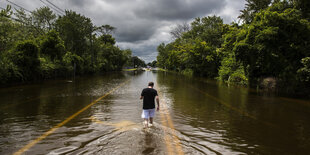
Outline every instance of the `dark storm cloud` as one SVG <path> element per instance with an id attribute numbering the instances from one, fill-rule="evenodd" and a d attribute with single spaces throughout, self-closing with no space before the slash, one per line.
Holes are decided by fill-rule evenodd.
<path id="1" fill-rule="evenodd" d="M 48 0 L 64 10 L 72 10 L 85 16 L 92 19 L 93 23 L 97 26 L 108 24 L 117 28 L 116 32 L 112 35 L 116 38 L 118 46 L 123 49 L 129 48 L 132 49 L 134 55 L 139 56 L 148 62 L 155 60 L 157 55 L 156 48 L 161 42 L 167 42 L 171 41 L 169 33 L 172 27 L 179 23 L 190 22 L 195 18 L 214 14 L 222 17 L 225 23 L 229 23 L 236 20 L 240 10 L 244 7 L 245 0 L 61 0 Z M 39 0 L 9 0 L 24 7 L 30 11 L 45 5 Z M 4 0 L 0 0 L 0 6 L 4 8 L 9 3 Z"/>
<path id="2" fill-rule="evenodd" d="M 116 33 L 117 35 L 117 40 L 121 42 L 134 42 L 144 40 L 150 39 L 149 38 L 152 34 L 154 31 L 154 29 L 126 29 L 130 31 L 122 30 Z"/>
<path id="3" fill-rule="evenodd" d="M 157 28 L 166 24 L 170 24 L 174 21 L 182 21 L 191 19 L 200 16 L 204 16 L 211 13 L 215 10 L 217 10 L 224 6 L 225 2 L 224 0 L 154 0 L 150 1 L 136 1 L 134 5 L 130 6 L 126 6 L 133 8 L 129 11 L 127 13 L 125 8 L 123 13 L 130 14 L 135 17 L 136 22 L 126 25 L 128 27 L 123 27 L 124 29 L 118 31 L 116 34 L 119 41 L 126 41 L 133 42 L 137 41 L 146 40 L 150 38 L 156 32 Z M 164 22 L 162 21 L 167 21 L 170 23 Z M 121 16 L 124 14 L 120 14 Z"/>
<path id="4" fill-rule="evenodd" d="M 124 21 L 122 25 L 118 25 L 118 23 L 115 23 L 116 26 L 117 24 L 116 36 L 118 41 L 131 42 L 135 42 L 144 40 L 148 40 L 155 32 L 158 28 L 158 26 L 160 26 L 158 22 L 146 21 L 142 21 L 138 19 L 134 20 L 130 20 Z M 120 26 L 123 28 L 118 28 Z"/>
<path id="5" fill-rule="evenodd" d="M 90 3 L 94 0 L 88 0 L 90 1 L 86 0 L 69 0 L 70 5 L 73 6 L 71 5 L 79 7 L 83 7 L 88 6 L 86 5 Z"/>
<path id="6" fill-rule="evenodd" d="M 211 13 L 216 10 L 218 10 L 225 6 L 225 0 L 152 0 L 154 1 L 149 1 L 140 5 L 138 5 L 136 10 L 134 10 L 135 14 L 140 17 L 143 18 L 149 18 L 153 19 L 155 18 L 163 20 L 186 20 L 200 16 L 203 16 Z"/>
<path id="7" fill-rule="evenodd" d="M 119 41 L 124 41 L 133 42 L 145 40 L 149 39 L 155 32 L 160 26 L 165 26 L 174 22 L 189 20 L 196 17 L 200 16 L 204 16 L 213 12 L 220 9 L 225 6 L 225 0 L 138 0 L 134 1 L 128 0 L 100 0 L 91 0 L 87 3 L 92 3 L 96 5 L 91 6 L 89 11 L 101 21 L 116 27 L 117 28 L 116 35 L 116 39 Z M 75 0 L 71 0 L 70 3 L 74 3 L 76 5 L 82 4 L 81 0 L 77 1 Z"/>

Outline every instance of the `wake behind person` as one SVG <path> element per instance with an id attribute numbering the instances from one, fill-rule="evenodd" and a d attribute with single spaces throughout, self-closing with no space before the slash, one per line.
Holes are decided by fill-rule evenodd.
<path id="1" fill-rule="evenodd" d="M 153 82 L 149 82 L 148 84 L 148 88 L 144 88 L 142 91 L 140 99 L 143 99 L 143 109 L 141 117 L 144 119 L 144 123 L 145 127 L 148 127 L 148 123 L 151 127 L 153 124 L 153 120 L 155 113 L 155 99 L 156 97 L 157 107 L 157 112 L 159 109 L 159 99 L 157 91 L 152 87 L 154 87 L 154 83 Z"/>

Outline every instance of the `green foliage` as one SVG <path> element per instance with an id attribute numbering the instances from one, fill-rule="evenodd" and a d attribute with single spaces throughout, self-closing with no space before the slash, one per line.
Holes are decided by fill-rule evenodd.
<path id="1" fill-rule="evenodd" d="M 56 16 L 53 12 L 49 7 L 42 7 L 38 9 L 37 9 L 34 11 L 32 13 L 33 24 L 39 29 L 43 31 L 41 32 L 46 32 L 50 31 L 53 27 L 54 21 L 55 23 Z"/>
<path id="2" fill-rule="evenodd" d="M 39 50 L 36 44 L 29 40 L 28 40 L 21 42 L 17 43 L 16 47 L 12 50 L 10 51 L 9 56 L 11 61 L 17 66 L 18 70 L 18 71 L 21 75 L 21 80 L 23 81 L 30 80 L 33 78 L 37 78 L 39 74 L 39 68 L 40 62 L 38 58 L 38 52 Z"/>
<path id="3" fill-rule="evenodd" d="M 277 77 L 283 80 L 295 79 L 296 71 L 303 65 L 298 61 L 309 55 L 308 49 L 310 48 L 310 45 L 305 42 L 310 40 L 310 25 L 309 21 L 303 19 L 299 11 L 291 8 L 285 9 L 281 9 L 286 6 L 281 3 L 277 3 L 265 10 L 258 13 L 257 14 L 253 22 L 245 28 L 246 38 L 236 42 L 233 51 L 236 55 L 237 60 L 243 61 L 243 66 L 247 66 L 250 79 L 254 80 L 258 77 Z"/>
<path id="4" fill-rule="evenodd" d="M 191 71 L 189 72 L 193 74 L 210 77 L 216 77 L 218 73 L 218 69 L 220 64 L 220 59 L 221 55 L 217 50 L 221 45 L 223 41 L 222 36 L 228 29 L 227 25 L 223 24 L 223 20 L 219 17 L 213 16 L 209 16 L 211 17 L 197 18 L 191 24 L 192 28 L 189 32 L 183 33 L 183 37 L 182 37 L 167 45 L 163 44 L 160 44 L 157 49 L 159 53 L 157 58 L 159 67 L 182 72 L 186 70 L 185 72 Z"/>
<path id="5" fill-rule="evenodd" d="M 79 56 L 70 52 L 65 52 L 67 53 L 63 56 L 62 60 L 65 65 L 65 67 L 68 69 L 66 70 L 73 71 L 74 67 L 74 64 L 77 64 L 75 65 L 83 63 L 83 59 Z"/>
<path id="6" fill-rule="evenodd" d="M 87 51 L 87 47 L 89 47 L 86 40 L 91 38 L 91 34 L 93 31 L 93 24 L 92 24 L 90 19 L 73 11 L 66 11 L 66 15 L 62 16 L 57 19 L 55 24 L 56 26 L 56 30 L 61 36 L 65 43 L 66 49 L 80 56 L 82 56 L 85 51 Z"/>
<path id="7" fill-rule="evenodd" d="M 0 83 L 3 84 L 4 84 L 11 81 L 18 79 L 22 79 L 23 75 L 21 74 L 20 70 L 10 59 L 7 52 L 4 54 L 0 54 Z"/>
<path id="8" fill-rule="evenodd" d="M 181 71 L 182 74 L 186 76 L 192 77 L 194 75 L 194 71 L 192 69 L 186 68 L 185 70 Z"/>
<path id="9" fill-rule="evenodd" d="M 13 12 L 11 10 L 11 6 L 9 5 L 8 4 L 6 9 L 1 9 L 0 13 L 0 17 L 5 17 L 10 18 Z"/>
<path id="10" fill-rule="evenodd" d="M 112 71 L 121 70 L 126 63 L 127 65 L 131 55 L 131 51 L 129 50 L 121 50 L 117 47 L 113 46 L 109 44 L 107 45 L 103 44 L 100 49 L 101 49 L 98 53 L 98 66 L 100 71 Z"/>
<path id="11" fill-rule="evenodd" d="M 131 57 L 131 58 L 130 62 L 131 60 L 131 65 L 129 65 L 135 68 L 142 67 L 146 67 L 146 66 L 145 62 L 138 57 L 136 56 Z"/>
<path id="12" fill-rule="evenodd" d="M 153 61 L 148 63 L 147 66 L 153 67 L 157 67 L 157 61 L 155 60 Z"/>
<path id="13" fill-rule="evenodd" d="M 109 25 L 103 25 L 98 29 L 94 26 L 90 19 L 73 11 L 66 11 L 66 15 L 56 17 L 54 13 L 47 7 L 40 8 L 32 12 L 30 16 L 23 10 L 15 10 L 14 17 L 11 17 L 12 12 L 9 5 L 6 10 L 1 10 L 0 17 L 0 83 L 4 83 L 44 79 L 58 77 L 70 76 L 74 74 L 78 75 L 109 71 L 121 70 L 124 66 L 130 62 L 132 52 L 129 50 L 122 50 L 115 46 L 115 40 L 111 34 L 116 28 Z M 93 32 L 96 30 L 101 31 L 102 35 L 98 36 Z"/>
<path id="14" fill-rule="evenodd" d="M 64 43 L 61 38 L 60 38 L 58 33 L 54 30 L 48 32 L 43 38 L 41 42 L 41 54 L 45 55 L 51 58 L 51 60 L 56 60 L 54 59 L 60 60 L 64 54 L 65 48 Z"/>
<path id="15" fill-rule="evenodd" d="M 196 39 L 197 38 L 215 47 L 220 47 L 223 41 L 222 39 L 222 35 L 227 31 L 227 26 L 223 24 L 223 19 L 217 16 L 207 16 L 209 17 L 197 18 L 191 23 L 191 25 L 192 29 L 186 33 L 184 34 L 184 38 Z"/>
<path id="16" fill-rule="evenodd" d="M 113 39 L 112 35 L 106 34 L 104 34 L 97 39 L 104 44 L 109 44 L 114 45 L 116 43 L 114 37 Z"/>
<path id="17" fill-rule="evenodd" d="M 242 19 L 244 22 L 244 23 L 248 24 L 251 23 L 254 18 L 255 14 L 264 9 L 265 9 L 271 4 L 272 0 L 246 0 L 246 4 L 245 9 L 241 10 L 241 14 L 238 18 Z"/>
<path id="18" fill-rule="evenodd" d="M 228 56 L 223 58 L 223 59 L 221 62 L 221 66 L 219 70 L 219 75 L 218 79 L 225 82 L 238 84 L 243 85 L 247 85 L 248 83 L 248 79 L 245 73 L 244 68 L 241 64 L 237 62 L 235 57 L 233 53 L 232 53 Z"/>
<path id="19" fill-rule="evenodd" d="M 168 65 L 167 58 L 168 58 L 168 54 L 171 49 L 171 44 L 166 45 L 163 43 L 161 43 L 157 48 L 158 54 L 157 59 L 157 63 L 158 67 L 160 67 L 166 69 L 167 69 Z"/>
<path id="20" fill-rule="evenodd" d="M 309 19 L 310 17 L 310 1 L 308 0 L 290 0 L 293 5 L 296 9 L 301 11 L 302 13 L 303 18 Z"/>
<path id="21" fill-rule="evenodd" d="M 304 66 L 297 71 L 299 77 L 301 81 L 310 83 L 310 57 L 305 57 L 307 58 L 303 58 L 301 61 L 301 62 L 303 65 Z"/>
<path id="22" fill-rule="evenodd" d="M 116 28 L 110 25 L 103 25 L 101 26 L 96 28 L 96 30 L 97 30 L 103 35 L 112 35 L 110 34 L 116 30 Z"/>
<path id="23" fill-rule="evenodd" d="M 60 67 L 58 64 L 59 63 L 55 63 L 49 59 L 44 57 L 40 57 L 42 58 L 39 58 L 40 64 L 40 76 L 45 79 L 54 77 L 55 76 L 54 74 L 56 70 Z"/>
<path id="24" fill-rule="evenodd" d="M 0 53 L 4 51 L 9 49 L 12 45 L 12 35 L 14 32 L 14 25 L 9 19 L 9 18 L 2 16 L 0 16 Z"/>
<path id="25" fill-rule="evenodd" d="M 281 1 L 277 0 L 273 1 L 269 0 L 247 0 L 246 8 L 240 12 L 243 13 L 239 16 L 243 21 L 242 25 L 235 24 L 225 25 L 220 17 L 212 16 L 200 18 L 196 18 L 191 24 L 191 29 L 185 33 L 180 34 L 183 35 L 169 44 L 161 44 L 157 47 L 158 55 L 157 59 L 159 67 L 170 70 L 180 71 L 182 73 L 191 73 L 209 77 L 217 77 L 217 79 L 230 83 L 235 83 L 243 85 L 252 84 L 257 84 L 261 78 L 272 77 L 279 82 L 288 83 L 297 87 L 309 81 L 310 75 L 309 67 L 310 31 L 309 12 L 308 1 L 300 0 Z"/>

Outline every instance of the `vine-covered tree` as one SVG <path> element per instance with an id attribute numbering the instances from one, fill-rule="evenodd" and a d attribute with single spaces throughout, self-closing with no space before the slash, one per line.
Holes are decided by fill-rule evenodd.
<path id="1" fill-rule="evenodd" d="M 256 13 L 264 9 L 265 9 L 271 4 L 272 0 L 244 0 L 246 1 L 246 5 L 244 9 L 240 11 L 242 13 L 239 16 L 239 18 L 243 20 L 244 23 L 249 24 L 253 20 Z"/>
<path id="2" fill-rule="evenodd" d="M 91 74 L 99 72 L 121 70 L 124 65 L 130 63 L 131 54 L 131 50 L 122 50 L 115 45 L 116 42 L 112 35 L 115 28 L 109 25 L 102 25 L 102 34 L 98 36 L 96 28 L 90 19 L 73 11 L 66 11 L 66 15 L 57 17 L 49 8 L 44 7 L 34 10 L 31 14 L 27 14 L 24 10 L 18 10 L 12 11 L 9 5 L 7 9 L 1 10 L 0 15 L 0 83 L 3 84 L 11 82 L 25 81 L 58 77 L 67 77 L 74 74 L 74 70 L 76 75 Z M 14 17 L 10 16 L 14 13 Z"/>
<path id="3" fill-rule="evenodd" d="M 42 30 L 43 32 L 47 32 L 53 29 L 54 23 L 56 19 L 56 15 L 53 12 L 49 7 L 42 7 L 38 9 L 37 9 L 31 13 L 32 15 L 33 24 L 38 28 Z"/>

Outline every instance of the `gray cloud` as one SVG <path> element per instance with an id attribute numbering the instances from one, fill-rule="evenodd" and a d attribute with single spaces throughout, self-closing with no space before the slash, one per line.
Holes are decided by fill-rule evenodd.
<path id="1" fill-rule="evenodd" d="M 69 0 L 68 2 L 72 5 L 70 6 L 74 5 L 72 6 L 83 7 L 84 7 L 88 5 L 89 3 L 93 3 L 95 1 L 91 0 L 86 1 L 88 0 Z"/>
<path id="2" fill-rule="evenodd" d="M 187 20 L 196 17 L 212 13 L 212 11 L 220 9 L 225 6 L 225 0 L 155 0 L 153 1 L 149 1 L 138 6 L 136 10 L 134 10 L 135 14 L 140 17 L 143 18 L 149 18 L 153 19 L 156 18 L 162 20 Z"/>
<path id="3" fill-rule="evenodd" d="M 138 20 L 136 21 L 125 21 L 124 24 L 125 24 L 123 28 L 116 31 L 117 39 L 118 41 L 133 42 L 144 40 L 147 40 L 153 35 L 160 24 L 150 21 L 144 21 Z M 140 21 L 140 23 L 137 23 L 137 21 Z"/>
<path id="4" fill-rule="evenodd" d="M 244 7 L 245 0 L 68 0 L 64 1 L 56 0 L 48 0 L 63 9 L 75 11 L 92 19 L 93 23 L 98 26 L 105 24 L 111 25 L 117 28 L 116 32 L 113 36 L 117 39 L 117 44 L 120 48 L 124 49 L 128 48 L 132 49 L 134 55 L 140 56 L 142 58 L 147 62 L 155 60 L 157 55 L 156 48 L 161 42 L 170 42 L 171 40 L 169 33 L 172 27 L 179 23 L 190 22 L 195 18 L 214 14 L 222 17 L 225 23 L 229 23 L 233 21 L 237 21 L 237 16 L 239 15 L 239 11 Z M 33 10 L 40 7 L 44 6 L 44 4 L 38 0 L 9 0 L 20 5 L 29 10 Z M 8 2 L 0 0 L 0 6 L 4 8 Z"/>

